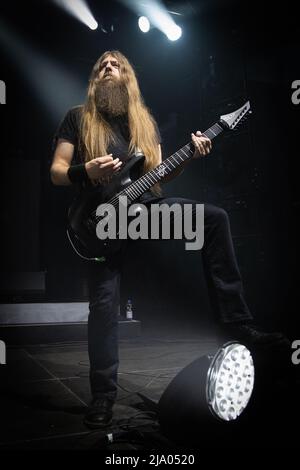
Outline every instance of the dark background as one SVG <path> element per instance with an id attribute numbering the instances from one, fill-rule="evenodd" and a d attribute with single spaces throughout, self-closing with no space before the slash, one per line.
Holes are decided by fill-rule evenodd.
<path id="1" fill-rule="evenodd" d="M 56 128 L 69 108 L 83 102 L 88 78 L 94 62 L 107 49 L 120 49 L 135 66 L 145 101 L 157 119 L 163 140 L 163 154 L 167 157 L 190 139 L 190 131 L 203 130 L 250 98 L 253 115 L 238 132 L 229 134 L 214 142 L 211 157 L 189 163 L 182 175 L 165 186 L 165 194 L 182 196 L 213 203 L 226 209 L 230 216 L 235 247 L 250 308 L 259 322 L 270 327 L 280 327 L 296 339 L 298 328 L 298 275 L 299 257 L 297 223 L 300 201 L 298 183 L 298 143 L 300 108 L 291 103 L 291 82 L 299 78 L 299 18 L 293 6 L 284 9 L 257 2 L 215 1 L 164 2 L 169 10 L 183 12 L 174 18 L 183 30 L 182 38 L 172 43 L 160 31 L 153 29 L 146 35 L 139 31 L 135 14 L 116 1 L 106 2 L 88 1 L 93 14 L 106 31 L 92 31 L 47 0 L 1 2 L 0 31 L 0 79 L 7 83 L 7 105 L 0 106 L 1 128 L 1 209 L 2 223 L 1 264 L 2 280 L 1 297 L 3 301 L 73 301 L 86 299 L 85 265 L 72 252 L 65 235 L 67 209 L 72 197 L 71 189 L 50 185 L 49 171 L 52 155 L 51 141 Z M 202 323 L 210 317 L 199 252 L 185 252 L 183 242 L 137 243 L 129 252 L 123 275 L 121 309 L 129 296 L 133 300 L 135 316 L 146 322 L 182 319 Z M 36 293 L 34 287 L 25 294 L 17 280 L 17 272 L 29 278 L 34 273 L 45 273 L 45 290 Z"/>

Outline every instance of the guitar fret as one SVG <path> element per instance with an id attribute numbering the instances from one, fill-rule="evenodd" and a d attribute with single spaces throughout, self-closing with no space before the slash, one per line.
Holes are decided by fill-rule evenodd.
<path id="1" fill-rule="evenodd" d="M 144 188 L 146 191 L 148 189 L 147 184 L 143 181 L 141 179 L 140 183 L 143 189 Z"/>
<path id="2" fill-rule="evenodd" d="M 135 198 L 139 197 L 143 192 L 143 189 L 141 192 L 139 188 L 135 188 L 134 194 Z"/>
<path id="3" fill-rule="evenodd" d="M 132 194 L 133 192 L 134 197 L 138 197 L 139 195 L 139 193 L 137 192 L 135 187 L 131 188 L 131 190 Z"/>
<path id="4" fill-rule="evenodd" d="M 150 181 L 150 183 L 153 183 L 153 180 L 152 181 L 151 176 L 153 178 L 153 177 L 152 173 L 148 175 L 148 177 Z M 154 178 L 154 185 L 156 182 L 156 181 Z"/>
<path id="5" fill-rule="evenodd" d="M 159 170 L 155 170 L 157 169 L 153 170 L 153 177 L 155 181 L 156 184 L 159 180 L 160 179 L 159 174 Z"/>
<path id="6" fill-rule="evenodd" d="M 133 190 L 134 189 L 130 187 L 126 189 L 126 193 L 127 191 L 130 196 L 131 194 Z"/>
<path id="7" fill-rule="evenodd" d="M 141 186 L 141 188 L 144 188 L 144 184 L 145 184 L 143 179 L 139 179 L 137 183 L 137 186 Z"/>
<path id="8" fill-rule="evenodd" d="M 211 139 L 215 137 L 220 134 L 223 130 L 221 126 L 217 123 L 216 123 L 204 133 L 202 134 Z"/>
<path id="9" fill-rule="evenodd" d="M 175 162 L 175 168 L 174 165 L 172 162 L 172 164 L 175 169 L 180 163 L 180 161 L 179 163 L 175 157 L 172 157 L 173 162 L 174 162 Z"/>
<path id="10" fill-rule="evenodd" d="M 131 188 L 131 195 L 132 199 L 133 199 L 139 196 L 137 192 L 136 194 L 136 191 L 134 187 L 132 190 Z"/>
<path id="11" fill-rule="evenodd" d="M 184 159 L 181 155 L 176 152 L 174 155 L 174 158 L 177 163 L 178 164 L 179 164 L 184 161 Z M 176 158 L 176 156 L 179 160 L 178 162 Z"/>
<path id="12" fill-rule="evenodd" d="M 176 157 L 175 153 L 174 155 L 170 156 L 169 159 L 175 161 L 175 163 L 178 163 Z"/>
<path id="13" fill-rule="evenodd" d="M 176 168 L 176 166 L 174 166 L 174 165 L 170 160 L 170 165 L 174 168 Z"/>
<path id="14" fill-rule="evenodd" d="M 145 178 L 144 177 L 143 182 L 146 188 L 145 190 L 146 190 L 150 189 L 148 188 L 151 187 L 153 183 L 150 178 Z"/>
<path id="15" fill-rule="evenodd" d="M 182 150 L 182 151 L 186 157 L 190 156 L 184 152 L 184 150 Z"/>

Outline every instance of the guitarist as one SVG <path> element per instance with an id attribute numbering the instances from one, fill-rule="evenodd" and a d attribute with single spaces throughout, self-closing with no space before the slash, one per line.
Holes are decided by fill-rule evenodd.
<path id="1" fill-rule="evenodd" d="M 81 188 L 91 185 L 106 184 L 122 167 L 138 147 L 146 157 L 143 172 L 146 172 L 155 167 L 162 161 L 159 132 L 154 119 L 143 101 L 135 73 L 129 61 L 118 51 L 106 51 L 97 61 L 92 70 L 85 104 L 71 109 L 66 115 L 55 135 L 55 150 L 51 171 L 52 182 L 56 185 L 74 185 Z M 92 400 L 85 417 L 85 424 L 92 428 L 100 428 L 108 425 L 112 419 L 112 409 L 117 393 L 118 350 L 117 331 L 117 301 L 119 293 L 119 281 L 122 255 L 115 255 L 101 263 L 89 262 L 89 293 L 88 347 L 90 363 L 90 380 Z M 252 317 L 244 298 L 242 282 L 234 252 L 228 217 L 224 209 L 205 203 L 204 245 L 202 249 L 204 268 L 212 304 L 216 318 L 230 338 L 242 341 L 252 345 L 267 344 L 278 339 L 279 335 L 260 332 L 251 325 Z M 176 202 L 180 204 L 197 202 L 181 198 L 165 198 L 161 195 L 159 187 L 155 186 L 141 197 L 142 202 L 146 204 L 157 203 L 172 204 Z M 191 137 L 195 148 L 194 158 L 206 156 L 211 152 L 211 141 L 198 132 Z"/>

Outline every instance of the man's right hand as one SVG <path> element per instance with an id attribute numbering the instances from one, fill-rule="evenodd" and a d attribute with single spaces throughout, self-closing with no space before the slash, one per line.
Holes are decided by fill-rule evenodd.
<path id="1" fill-rule="evenodd" d="M 113 159 L 112 154 L 102 156 L 91 160 L 85 164 L 87 173 L 90 179 L 93 181 L 101 180 L 101 178 L 111 176 L 119 170 L 123 162 L 118 159 L 120 158 Z"/>

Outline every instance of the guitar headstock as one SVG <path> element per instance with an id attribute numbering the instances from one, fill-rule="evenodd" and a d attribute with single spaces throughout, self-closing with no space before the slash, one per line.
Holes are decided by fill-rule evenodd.
<path id="1" fill-rule="evenodd" d="M 231 113 L 224 115 L 221 116 L 220 119 L 221 124 L 227 129 L 233 130 L 234 129 L 251 114 L 251 110 L 250 103 L 248 100 L 244 105 L 235 111 Z"/>

